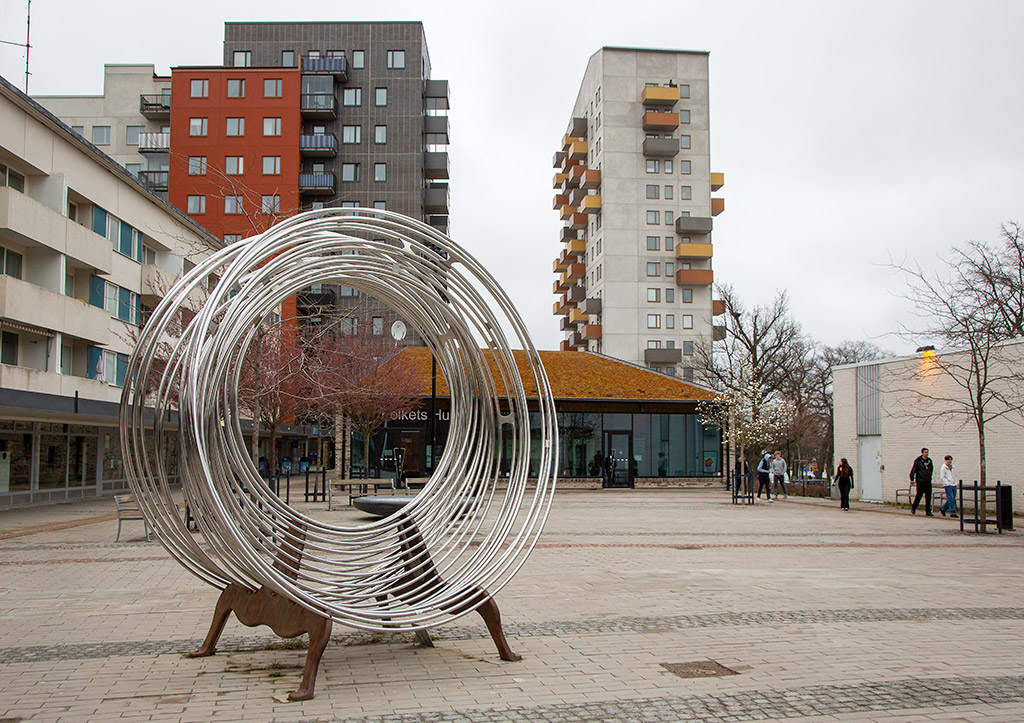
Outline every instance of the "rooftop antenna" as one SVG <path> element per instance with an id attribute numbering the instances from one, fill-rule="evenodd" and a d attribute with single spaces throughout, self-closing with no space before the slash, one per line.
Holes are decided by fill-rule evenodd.
<path id="1" fill-rule="evenodd" d="M 27 0 L 26 31 L 26 41 L 24 44 L 5 40 L 0 40 L 1 43 L 25 48 L 26 53 L 25 64 L 25 86 L 24 91 L 26 95 L 28 94 L 29 78 L 29 57 L 31 45 L 30 44 L 30 26 L 31 0 Z"/>

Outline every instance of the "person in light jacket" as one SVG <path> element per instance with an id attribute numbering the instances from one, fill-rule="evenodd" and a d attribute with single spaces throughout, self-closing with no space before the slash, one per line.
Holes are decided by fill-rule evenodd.
<path id="1" fill-rule="evenodd" d="M 841 458 L 840 464 L 837 466 L 834 482 L 839 488 L 841 499 L 841 509 L 845 511 L 850 511 L 849 494 L 854 485 L 854 471 L 845 458 Z"/>
<path id="2" fill-rule="evenodd" d="M 787 464 L 780 451 L 776 451 L 773 458 L 770 463 L 772 475 L 773 475 L 775 491 L 775 499 L 779 499 L 779 491 L 780 487 L 784 498 L 789 498 L 785 488 L 785 478 L 787 470 Z"/>
<path id="3" fill-rule="evenodd" d="M 957 517 L 956 499 L 957 491 L 957 483 L 955 469 L 953 465 L 953 459 L 951 455 L 946 455 L 944 459 L 944 463 L 940 468 L 940 481 L 944 488 L 946 496 L 946 502 L 940 507 L 940 511 L 944 517 L 948 511 L 951 517 Z"/>

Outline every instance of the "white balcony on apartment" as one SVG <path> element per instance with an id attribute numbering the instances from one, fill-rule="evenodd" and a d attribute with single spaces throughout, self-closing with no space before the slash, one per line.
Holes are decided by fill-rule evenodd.
<path id="1" fill-rule="evenodd" d="M 107 311 L 23 280 L 8 276 L 0 276 L 0 318 L 44 330 L 59 332 L 100 344 L 109 344 L 111 337 L 111 316 Z"/>

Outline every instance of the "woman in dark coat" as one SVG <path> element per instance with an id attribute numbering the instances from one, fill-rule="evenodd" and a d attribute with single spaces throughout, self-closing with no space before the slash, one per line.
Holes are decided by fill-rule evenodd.
<path id="1" fill-rule="evenodd" d="M 849 495 L 854 483 L 853 479 L 854 475 L 853 470 L 845 458 L 841 458 L 840 463 L 836 470 L 835 481 L 839 488 L 841 499 L 841 509 L 849 512 Z"/>

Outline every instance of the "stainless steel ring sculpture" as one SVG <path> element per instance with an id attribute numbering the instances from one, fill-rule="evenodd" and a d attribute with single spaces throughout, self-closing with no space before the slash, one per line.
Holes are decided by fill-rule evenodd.
<path id="1" fill-rule="evenodd" d="M 460 246 L 433 228 L 399 214 L 370 209 L 326 209 L 297 215 L 250 239 L 226 247 L 192 269 L 166 295 L 148 321 L 128 365 L 120 418 L 124 464 L 131 487 L 160 541 L 186 568 L 212 585 L 268 589 L 327 619 L 365 630 L 422 629 L 472 611 L 482 589 L 493 595 L 520 569 L 540 534 L 552 500 L 557 456 L 557 429 L 552 395 L 541 361 L 515 308 L 490 274 Z M 290 296 L 317 282 L 350 286 L 387 304 L 421 333 L 451 390 L 451 415 L 448 442 L 427 487 L 399 514 L 362 526 L 337 526 L 312 519 L 283 503 L 263 481 L 247 450 L 237 396 L 240 354 L 252 343 L 258 323 Z M 171 437 L 178 440 L 181 489 L 203 535 L 191 535 L 172 499 L 170 480 L 159 452 Z M 215 277 L 216 283 L 198 314 L 179 332 L 182 310 Z M 510 467 L 506 478 L 498 468 L 495 453 L 504 426 L 511 428 Z M 524 351 L 517 365 L 509 339 Z M 524 376 L 538 396 L 528 401 Z"/>

